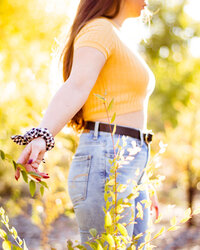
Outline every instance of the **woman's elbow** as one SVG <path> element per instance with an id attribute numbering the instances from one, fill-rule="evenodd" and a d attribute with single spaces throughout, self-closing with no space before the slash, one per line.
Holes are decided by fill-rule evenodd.
<path id="1" fill-rule="evenodd" d="M 66 83 L 67 84 L 68 84 L 75 89 L 76 89 L 83 92 L 90 92 L 92 89 L 97 79 L 91 76 L 91 77 L 84 76 L 84 74 L 80 75 L 82 76 L 76 77 L 70 77 Z"/>

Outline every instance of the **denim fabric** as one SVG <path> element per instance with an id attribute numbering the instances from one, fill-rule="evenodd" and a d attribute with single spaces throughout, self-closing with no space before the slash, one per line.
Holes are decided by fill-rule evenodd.
<path id="1" fill-rule="evenodd" d="M 114 151 L 111 133 L 107 132 L 90 130 L 90 132 L 81 134 L 79 144 L 75 153 L 69 170 L 68 181 L 68 190 L 74 209 L 80 233 L 81 242 L 87 249 L 91 249 L 88 244 L 83 243 L 92 237 L 89 232 L 89 228 L 96 228 L 99 234 L 104 231 L 104 212 L 102 208 L 105 204 L 104 197 L 104 191 L 106 178 L 109 178 L 110 170 L 111 166 L 108 160 L 114 158 Z M 129 156 L 128 148 L 132 148 L 132 142 L 135 141 L 140 150 L 134 157 L 134 159 L 129 161 L 127 165 L 124 165 L 118 169 L 117 182 L 123 184 L 127 184 L 127 179 L 135 180 L 138 184 L 142 182 L 146 174 L 144 170 L 148 161 L 149 155 L 149 146 L 143 141 L 129 136 L 125 136 L 127 144 L 124 149 L 125 149 L 123 156 Z M 149 215 L 150 213 L 149 208 L 144 208 L 143 204 L 144 217 L 143 220 L 139 219 L 136 219 L 137 224 L 128 224 L 127 229 L 129 236 L 136 235 L 143 232 L 148 229 Z M 139 201 L 149 199 L 148 189 L 147 185 L 144 190 L 140 191 L 138 197 L 130 200 L 136 216 L 137 210 L 135 206 Z M 133 185 L 131 182 L 125 191 L 118 194 L 117 200 L 126 197 L 132 192 Z M 126 214 L 119 222 L 124 222 L 128 223 L 132 214 L 130 206 L 121 214 Z M 122 135 L 113 134 L 114 144 L 115 145 L 119 137 L 120 139 L 119 145 L 123 146 Z M 145 234 L 139 239 L 137 246 L 144 242 Z M 117 147 L 116 152 L 119 151 Z"/>

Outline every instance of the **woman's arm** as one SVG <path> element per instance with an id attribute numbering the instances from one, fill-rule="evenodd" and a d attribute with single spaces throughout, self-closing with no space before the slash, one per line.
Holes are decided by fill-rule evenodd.
<path id="1" fill-rule="evenodd" d="M 86 101 L 95 83 L 102 68 L 106 61 L 106 59 L 102 52 L 95 48 L 89 47 L 79 47 L 74 53 L 72 68 L 70 76 L 67 80 L 60 88 L 52 99 L 49 105 L 41 122 L 38 127 L 46 127 L 51 133 L 54 136 L 66 125 L 75 114 L 79 111 Z M 46 144 L 44 139 L 40 137 L 34 139 L 25 147 L 17 161 L 17 163 L 21 163 L 26 167 L 27 171 L 32 171 L 37 173 L 41 175 L 41 177 L 45 178 L 46 174 L 38 172 L 38 168 L 40 163 L 41 162 L 46 151 Z M 18 167 L 15 174 L 15 178 L 18 180 L 20 176 L 20 171 Z"/>
<path id="2" fill-rule="evenodd" d="M 86 101 L 91 91 L 106 60 L 104 55 L 101 52 L 94 48 L 88 47 L 81 47 L 76 50 L 74 54 L 74 58 L 71 73 L 68 79 L 61 87 L 57 92 L 51 101 L 49 105 L 41 122 L 38 127 L 46 127 L 52 134 L 54 136 L 66 125 L 75 114 L 79 111 Z"/>

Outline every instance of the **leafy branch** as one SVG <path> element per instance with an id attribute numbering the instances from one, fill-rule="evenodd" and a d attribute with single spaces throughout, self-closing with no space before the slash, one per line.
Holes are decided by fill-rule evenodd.
<path id="1" fill-rule="evenodd" d="M 0 158 L 4 161 L 10 162 L 14 168 L 15 172 L 18 169 L 21 173 L 24 181 L 29 184 L 29 190 L 32 197 L 34 196 L 36 189 L 36 183 L 40 184 L 40 193 L 42 197 L 44 193 L 44 188 L 47 188 L 48 190 L 48 186 L 46 182 L 44 181 L 40 181 L 42 180 L 38 179 L 42 177 L 40 175 L 36 173 L 31 171 L 29 173 L 26 169 L 22 164 L 18 163 L 15 162 L 10 155 L 5 153 L 4 151 L 0 149 Z M 35 181 L 36 180 L 38 181 Z"/>
<path id="2" fill-rule="evenodd" d="M 28 250 L 24 238 L 23 240 L 19 237 L 17 232 L 15 228 L 15 227 L 10 228 L 9 223 L 9 219 L 5 212 L 5 211 L 1 206 L 0 208 L 0 221 L 6 228 L 8 232 L 8 233 L 5 230 L 1 229 L 0 230 L 0 238 L 4 239 L 3 240 L 2 246 L 3 250 L 11 250 L 11 248 L 14 250 L 18 250 L 22 249 L 24 250 Z M 8 239 L 8 235 L 9 233 L 15 241 L 17 245 L 12 244 Z"/>

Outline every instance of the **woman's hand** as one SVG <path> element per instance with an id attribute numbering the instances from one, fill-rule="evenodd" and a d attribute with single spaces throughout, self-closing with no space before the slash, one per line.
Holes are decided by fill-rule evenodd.
<path id="1" fill-rule="evenodd" d="M 156 217 L 157 220 L 159 216 L 159 206 L 157 194 L 154 188 L 154 192 L 152 196 L 151 194 L 150 197 L 152 204 L 151 202 L 151 206 L 150 210 L 153 211 L 153 209 L 155 209 Z"/>
<path id="2" fill-rule="evenodd" d="M 45 140 L 41 137 L 38 137 L 34 139 L 25 147 L 17 161 L 17 163 L 24 165 L 24 166 L 28 172 L 34 172 L 40 175 L 42 177 L 40 178 L 38 177 L 33 175 L 32 178 L 33 176 L 36 180 L 41 181 L 41 178 L 49 178 L 48 174 L 40 172 L 39 171 L 38 169 L 39 165 L 41 162 L 46 151 L 46 144 Z M 20 176 L 20 169 L 18 166 L 15 173 L 15 177 L 17 181 L 18 180 Z"/>

